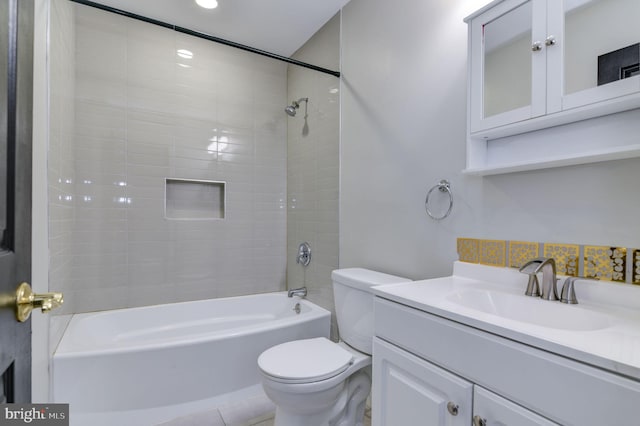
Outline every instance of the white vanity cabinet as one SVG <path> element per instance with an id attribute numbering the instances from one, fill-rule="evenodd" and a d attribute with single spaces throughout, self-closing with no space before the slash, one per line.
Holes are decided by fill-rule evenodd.
<path id="1" fill-rule="evenodd" d="M 640 42 L 640 27 L 636 24 L 640 16 L 640 3 L 636 0 L 498 0 L 465 19 L 469 25 L 470 135 L 479 138 L 495 138 L 640 107 L 640 72 L 638 68 L 638 46 L 627 51 L 615 52 Z"/>
<path id="2" fill-rule="evenodd" d="M 382 426 L 420 425 L 443 426 L 468 426 L 471 421 L 473 384 L 407 352 L 376 338 L 374 339 L 372 408 L 374 412 L 372 417 L 373 425 Z"/>
<path id="3" fill-rule="evenodd" d="M 528 410 L 414 355 L 380 339 L 374 339 L 373 386 L 372 402 L 374 426 L 467 426 L 473 423 L 474 426 L 496 426 L 503 425 L 526 426 L 552 426 L 557 424 L 547 420 Z"/>
<path id="4" fill-rule="evenodd" d="M 640 417 L 640 382 L 635 380 L 521 343 L 385 298 L 381 290 L 375 300 L 374 325 L 372 416 L 374 426 L 478 425 L 495 426 L 561 425 L 590 426 L 638 424 Z M 457 407 L 454 414 L 449 407 Z"/>
<path id="5" fill-rule="evenodd" d="M 557 426 L 558 424 L 550 421 L 524 408 L 481 387 L 476 385 L 474 386 L 473 417 L 473 426 L 480 426 Z"/>

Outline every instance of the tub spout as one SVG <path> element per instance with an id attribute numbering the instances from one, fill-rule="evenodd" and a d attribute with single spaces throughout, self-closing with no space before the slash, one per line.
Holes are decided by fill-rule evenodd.
<path id="1" fill-rule="evenodd" d="M 305 287 L 299 287 L 301 288 L 292 289 L 288 290 L 288 297 L 290 297 L 290 298 L 294 296 L 305 297 L 307 294 L 307 288 Z"/>

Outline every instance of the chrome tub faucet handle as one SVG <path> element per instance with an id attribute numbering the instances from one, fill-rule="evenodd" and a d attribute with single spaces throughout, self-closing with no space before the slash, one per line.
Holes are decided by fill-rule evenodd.
<path id="1" fill-rule="evenodd" d="M 308 242 L 304 242 L 299 245 L 298 252 L 296 258 L 296 263 L 300 264 L 305 267 L 309 266 L 311 259 L 311 248 Z"/>

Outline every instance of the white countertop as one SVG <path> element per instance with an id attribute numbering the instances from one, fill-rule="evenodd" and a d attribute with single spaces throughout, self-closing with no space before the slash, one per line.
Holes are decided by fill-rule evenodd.
<path id="1" fill-rule="evenodd" d="M 498 268 L 455 261 L 453 275 L 448 277 L 379 286 L 373 289 L 377 296 L 390 300 L 528 345 L 630 377 L 640 381 L 640 286 L 583 280 L 577 281 L 575 289 L 579 305 L 570 305 L 524 296 L 528 277 L 511 268 Z M 574 322 L 568 327 L 547 321 L 545 327 L 545 318 L 540 317 L 537 324 L 507 318 L 478 310 L 452 301 L 460 294 L 477 289 L 499 292 L 512 298 L 521 295 L 524 299 L 517 300 L 532 311 L 526 314 L 535 315 L 539 312 L 541 316 L 550 308 L 565 315 L 560 309 L 566 309 L 568 323 Z M 591 314 L 598 318 L 606 318 L 606 325 L 596 329 L 582 328 L 574 319 Z M 558 284 L 559 292 L 563 281 Z"/>

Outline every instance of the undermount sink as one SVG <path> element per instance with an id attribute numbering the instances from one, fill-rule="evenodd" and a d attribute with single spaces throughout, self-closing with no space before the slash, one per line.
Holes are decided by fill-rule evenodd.
<path id="1" fill-rule="evenodd" d="M 577 306 L 547 301 L 534 297 L 503 292 L 498 290 L 476 289 L 463 289 L 454 291 L 444 297 L 447 301 L 466 308 L 507 319 L 554 329 L 577 331 L 592 331 L 606 328 L 612 325 L 612 319 L 607 315 Z"/>
<path id="2" fill-rule="evenodd" d="M 631 285 L 581 279 L 575 280 L 575 291 L 578 304 L 568 304 L 525 295 L 528 277 L 514 268 L 495 267 L 458 261 L 454 263 L 453 275 L 444 277 L 375 287 L 374 291 L 381 303 L 397 303 L 410 308 L 412 317 L 421 318 L 420 313 L 435 316 L 434 320 L 439 324 L 448 324 L 451 332 L 471 326 L 470 334 L 485 332 L 552 353 L 617 373 L 640 379 L 640 288 Z M 421 340 L 422 330 L 403 330 L 407 338 Z M 560 289 L 564 277 L 560 277 Z"/>

